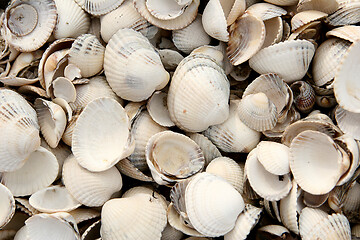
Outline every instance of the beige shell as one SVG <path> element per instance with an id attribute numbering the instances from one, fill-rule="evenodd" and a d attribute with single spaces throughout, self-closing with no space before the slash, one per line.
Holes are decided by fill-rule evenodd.
<path id="1" fill-rule="evenodd" d="M 74 198 L 82 204 L 86 206 L 93 207 L 102 206 L 106 201 L 110 199 L 113 194 L 121 190 L 123 184 L 121 176 L 119 172 L 114 166 L 109 169 L 101 172 L 91 172 L 81 167 L 77 162 L 74 156 L 70 155 L 65 161 L 63 168 L 63 172 L 62 179 L 66 188 Z"/>
<path id="2" fill-rule="evenodd" d="M 289 160 L 289 148 L 286 146 L 282 144 L 274 142 L 268 141 L 261 141 L 257 146 L 257 157 L 259 161 L 267 171 L 273 174 L 278 175 L 284 175 L 289 173 L 290 171 Z"/>
<path id="3" fill-rule="evenodd" d="M 73 44 L 69 52 L 69 64 L 73 64 L 80 68 L 81 76 L 85 78 L 95 75 L 101 71 L 103 67 L 105 48 L 96 37 L 95 35 L 89 34 L 83 34 L 76 39 Z"/>
<path id="4" fill-rule="evenodd" d="M 281 17 L 275 17 L 268 20 L 264 21 L 265 27 L 265 33 L 266 33 L 264 42 L 262 46 L 262 48 L 264 48 L 274 44 L 280 42 L 283 36 L 284 29 L 284 25 L 283 21 Z"/>
<path id="5" fill-rule="evenodd" d="M 166 70 L 175 70 L 178 65 L 184 58 L 179 52 L 171 49 L 159 49 L 158 52 L 160 56 L 162 62 Z"/>
<path id="6" fill-rule="evenodd" d="M 63 142 L 67 145 L 70 146 L 72 145 L 72 137 L 73 133 L 76 123 L 77 120 L 80 115 L 81 110 L 77 110 L 79 111 L 74 111 L 72 119 L 69 121 L 68 122 L 68 123 L 62 137 Z"/>
<path id="7" fill-rule="evenodd" d="M 308 11 L 303 11 L 296 14 L 292 17 L 291 22 L 291 27 L 292 31 L 294 31 L 299 28 L 311 22 L 323 19 L 324 18 L 329 14 L 326 14 L 326 13 L 314 10 L 306 10 Z"/>
<path id="8" fill-rule="evenodd" d="M 299 0 L 298 4 L 297 5 L 297 11 L 300 12 L 308 10 L 316 10 L 321 11 L 325 13 L 330 14 L 334 12 L 338 9 L 338 1 L 334 0 Z"/>
<path id="9" fill-rule="evenodd" d="M 59 98 L 63 99 L 67 102 L 74 102 L 76 99 L 76 90 L 74 84 L 68 78 L 62 77 L 58 77 L 53 81 L 52 82 L 53 94 L 55 98 Z"/>
<path id="10" fill-rule="evenodd" d="M 148 182 L 152 182 L 154 181 L 152 177 L 147 175 L 141 171 L 136 167 L 134 165 L 131 161 L 126 158 L 117 163 L 116 166 L 121 173 L 129 177 L 142 181 Z"/>
<path id="11" fill-rule="evenodd" d="M 254 3 L 256 4 L 252 5 L 246 9 L 246 12 L 259 18 L 264 21 L 285 15 L 287 12 L 286 10 L 282 8 L 272 4 L 266 3 Z"/>
<path id="12" fill-rule="evenodd" d="M 22 52 L 30 52 L 39 49 L 49 38 L 55 26 L 57 18 L 56 7 L 53 0 L 45 0 L 41 2 L 32 0 L 18 0 L 12 2 L 10 6 L 6 8 L 5 16 L 3 26 L 6 26 L 1 29 L 2 35 L 11 46 Z"/>
<path id="13" fill-rule="evenodd" d="M 298 0 L 266 0 L 264 1 L 270 3 L 280 6 L 289 6 L 294 5 L 298 3 Z"/>
<path id="14" fill-rule="evenodd" d="M 124 99 L 132 101 L 141 101 L 150 97 L 154 91 L 162 89 L 168 82 L 170 77 L 168 72 L 164 69 L 159 56 L 153 48 L 149 41 L 141 34 L 131 29 L 120 29 L 112 37 L 107 45 L 105 50 L 104 67 L 106 77 L 111 87 L 117 95 Z"/>
<path id="15" fill-rule="evenodd" d="M 360 39 L 360 28 L 359 26 L 351 25 L 346 25 L 341 27 L 335 28 L 327 32 L 326 35 L 328 37 L 337 37 L 351 42 L 355 42 Z"/>
<path id="16" fill-rule="evenodd" d="M 360 19 L 358 14 L 356 13 L 359 11 L 360 7 L 360 2 L 356 1 L 341 1 L 336 11 L 327 17 L 327 21 L 330 25 L 334 26 L 338 26 L 349 25 L 358 23 Z"/>
<path id="17" fill-rule="evenodd" d="M 201 134 L 195 133 L 187 133 L 187 137 L 188 136 L 194 141 L 198 144 L 202 151 L 204 155 L 205 161 L 205 166 L 206 166 L 214 159 L 222 156 L 220 152 L 217 148 L 208 138 Z"/>
<path id="18" fill-rule="evenodd" d="M 309 67 L 311 61 L 315 52 L 315 48 L 313 44 L 306 40 L 292 40 L 278 43 L 265 48 L 261 50 L 251 58 L 250 57 L 249 63 L 250 67 L 260 74 L 271 73 L 276 73 L 287 82 L 291 82 L 293 81 L 302 79 L 305 75 Z"/>
<path id="19" fill-rule="evenodd" d="M 152 119 L 157 123 L 162 126 L 167 127 L 175 126 L 175 124 L 171 121 L 170 114 L 167 108 L 167 93 L 159 91 L 157 91 L 152 95 L 148 101 L 147 105 L 147 109 Z"/>
<path id="20" fill-rule="evenodd" d="M 2 184 L 0 184 L 0 227 L 2 228 L 8 224 L 14 215 L 15 211 L 15 201 L 13 195 L 7 187 Z"/>
<path id="21" fill-rule="evenodd" d="M 181 1 L 177 0 L 146 0 L 146 6 L 151 15 L 152 15 L 156 18 L 162 20 L 169 20 L 174 19 L 178 17 L 182 14 L 183 14 L 187 7 L 191 4 L 192 0 Z"/>
<path id="22" fill-rule="evenodd" d="M 339 106 L 335 108 L 335 118 L 337 123 L 339 127 L 343 132 L 348 134 L 352 136 L 357 140 L 360 140 L 360 131 L 358 123 L 360 120 L 360 114 L 351 112 L 344 109 Z"/>
<path id="23" fill-rule="evenodd" d="M 85 208 L 78 208 L 69 212 L 74 218 L 76 223 L 78 224 L 84 222 L 84 221 L 96 218 L 100 216 L 100 212 L 99 211 L 95 209 Z"/>
<path id="24" fill-rule="evenodd" d="M 34 110 L 22 96 L 15 92 L 7 89 L 1 88 L 0 91 L 0 104 L 1 108 L 0 113 L 0 119 L 1 123 L 0 128 L 0 172 L 14 171 L 22 167 L 31 153 L 37 149 L 40 145 L 39 127 L 35 110 Z"/>
<path id="25" fill-rule="evenodd" d="M 122 4 L 124 0 L 79 0 L 75 0 L 76 3 L 84 9 L 84 10 L 92 15 L 97 16 L 105 14 L 115 9 Z"/>

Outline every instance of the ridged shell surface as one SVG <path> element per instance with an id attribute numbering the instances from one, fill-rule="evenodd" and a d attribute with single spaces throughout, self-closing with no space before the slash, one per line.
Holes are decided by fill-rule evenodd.
<path id="1" fill-rule="evenodd" d="M 97 16 L 105 14 L 115 9 L 122 4 L 124 0 L 75 0 L 76 3 L 80 6 L 87 12 L 93 15 Z"/>
<path id="2" fill-rule="evenodd" d="M 12 194 L 8 188 L 2 184 L 0 184 L 0 227 L 3 228 L 12 218 L 15 212 L 15 202 L 14 198 Z"/>

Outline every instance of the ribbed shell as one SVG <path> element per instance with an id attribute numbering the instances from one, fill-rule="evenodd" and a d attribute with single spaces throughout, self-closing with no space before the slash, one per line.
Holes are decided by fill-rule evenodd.
<path id="1" fill-rule="evenodd" d="M 267 171 L 273 174 L 278 175 L 284 175 L 290 172 L 289 159 L 288 154 L 289 156 L 289 148 L 286 146 L 282 144 L 276 142 L 266 141 L 261 141 L 257 146 L 257 156 L 259 161 L 264 167 Z"/>
<path id="2" fill-rule="evenodd" d="M 327 21 L 330 25 L 335 26 L 339 26 L 355 24 L 359 22 L 360 20 L 360 16 L 358 13 L 360 9 L 360 2 L 355 0 L 356 1 L 350 0 L 345 0 L 340 2 L 339 1 L 339 5 L 336 11 L 327 17 Z"/>
<path id="3" fill-rule="evenodd" d="M 264 21 L 281 16 L 286 14 L 288 12 L 282 8 L 272 4 L 266 3 L 254 3 L 256 4 L 252 5 L 246 9 L 246 12 L 250 14 L 258 17 L 262 20 Z"/>
<path id="4" fill-rule="evenodd" d="M 75 0 L 76 3 L 80 6 L 87 12 L 93 15 L 97 16 L 105 14 L 115 9 L 122 4 L 124 0 Z"/>
<path id="5" fill-rule="evenodd" d="M 195 133 L 188 133 L 187 135 L 194 141 L 197 143 L 203 152 L 205 160 L 205 166 L 206 166 L 214 159 L 222 156 L 220 152 L 217 148 L 208 138 L 201 134 Z"/>
<path id="6" fill-rule="evenodd" d="M 289 6 L 297 4 L 299 0 L 264 0 L 267 2 L 280 6 Z"/>
<path id="7" fill-rule="evenodd" d="M 289 194 L 284 198 L 280 200 L 280 213 L 281 221 L 288 229 L 297 234 L 299 234 L 299 228 L 298 215 L 300 210 L 300 206 L 298 206 L 298 199 L 299 191 L 297 183 L 293 180 L 292 184 L 292 188 Z"/>
<path id="8" fill-rule="evenodd" d="M 304 81 L 297 81 L 293 83 L 292 83 L 290 87 L 292 89 L 294 97 L 294 104 L 299 111 L 303 113 L 309 113 L 312 109 L 315 104 L 316 99 L 315 96 L 315 92 L 311 85 Z"/>
<path id="9" fill-rule="evenodd" d="M 300 0 L 297 6 L 297 11 L 299 12 L 309 10 L 316 10 L 321 11 L 325 13 L 330 14 L 334 12 L 338 9 L 338 1 L 336 0 Z"/>
<path id="10" fill-rule="evenodd" d="M 152 119 L 161 126 L 168 127 L 175 126 L 175 124 L 171 121 L 170 116 L 170 114 L 167 108 L 167 93 L 159 91 L 156 91 L 148 101 L 147 104 L 147 109 Z"/>
<path id="11" fill-rule="evenodd" d="M 0 184 L 0 228 L 3 228 L 12 218 L 15 212 L 15 201 L 13 195 L 7 187 L 2 184 Z"/>
<path id="12" fill-rule="evenodd" d="M 265 38 L 262 48 L 264 48 L 274 44 L 280 42 L 283 36 L 284 26 L 284 25 L 283 21 L 281 17 L 274 17 L 274 18 L 264 21 L 265 27 Z"/>
<path id="13" fill-rule="evenodd" d="M 351 42 L 355 42 L 360 39 L 360 26 L 352 25 L 346 25 L 341 27 L 335 28 L 327 32 L 326 35 L 328 37 L 337 37 Z"/>
<path id="14" fill-rule="evenodd" d="M 319 20 L 326 17 L 327 15 L 326 13 L 314 10 L 309 10 L 301 12 L 300 12 L 294 15 L 291 20 L 291 27 L 292 31 L 294 31 L 307 24 L 314 21 Z"/>
<path id="15" fill-rule="evenodd" d="M 344 109 L 339 106 L 338 106 L 335 111 L 335 118 L 339 127 L 343 132 L 348 134 L 352 136 L 357 140 L 360 140 L 360 127 L 358 123 L 359 123 L 360 119 L 360 114 L 351 112 Z"/>

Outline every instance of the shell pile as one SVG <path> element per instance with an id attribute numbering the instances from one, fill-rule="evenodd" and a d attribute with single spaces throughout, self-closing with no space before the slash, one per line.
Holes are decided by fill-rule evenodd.
<path id="1" fill-rule="evenodd" d="M 10 0 L 0 4 L 0 239 L 31 240 L 113 240 L 250 239 L 265 240 L 276 239 L 343 240 L 360 239 L 360 25 L 360 0 L 60 0 Z"/>

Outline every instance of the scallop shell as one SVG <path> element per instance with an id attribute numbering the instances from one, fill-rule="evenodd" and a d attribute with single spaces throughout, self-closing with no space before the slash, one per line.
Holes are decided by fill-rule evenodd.
<path id="1" fill-rule="evenodd" d="M 178 49 L 183 52 L 188 54 L 193 50 L 201 46 L 209 44 L 211 40 L 210 36 L 208 36 L 203 27 L 202 20 L 202 16 L 199 14 L 196 18 L 191 24 L 184 28 L 178 30 L 174 30 L 172 33 L 172 40 L 177 49 Z"/>
<path id="2" fill-rule="evenodd" d="M 293 180 L 292 183 L 292 188 L 290 192 L 287 196 L 280 200 L 280 213 L 281 221 L 288 229 L 297 234 L 299 234 L 299 224 L 298 217 L 300 213 L 301 209 L 301 207 L 298 201 L 299 194 L 301 190 L 298 187 L 297 183 Z"/>
<path id="3" fill-rule="evenodd" d="M 314 10 L 306 10 L 308 11 L 303 11 L 296 14 L 292 17 L 291 22 L 291 27 L 292 31 L 294 31 L 299 28 L 311 22 L 315 21 L 320 20 L 326 17 L 328 14 L 325 13 L 320 11 Z"/>
<path id="4" fill-rule="evenodd" d="M 56 6 L 56 10 L 58 15 L 57 22 L 53 34 L 56 39 L 71 37 L 75 38 L 83 34 L 88 32 L 90 25 L 90 18 L 88 14 L 83 10 L 81 8 L 74 0 L 54 0 Z"/>
<path id="5" fill-rule="evenodd" d="M 344 109 L 339 106 L 338 106 L 335 111 L 335 118 L 339 127 L 343 132 L 348 134 L 352 136 L 357 140 L 360 140 L 360 129 L 358 123 L 360 120 L 360 114 L 351 112 Z"/>
<path id="6" fill-rule="evenodd" d="M 163 92 L 159 91 L 156 91 L 148 101 L 147 105 L 147 109 L 152 119 L 157 123 L 162 126 L 167 127 L 175 126 L 175 124 L 171 121 L 170 114 L 167 108 L 167 94 Z"/>
<path id="7" fill-rule="evenodd" d="M 36 209 L 40 211 L 45 213 L 62 212 L 68 212 L 77 208 L 81 205 L 69 192 L 65 187 L 59 186 L 52 186 L 40 190 L 32 194 L 29 199 L 29 203 Z"/>
<path id="8" fill-rule="evenodd" d="M 103 68 L 105 48 L 96 37 L 95 35 L 89 34 L 83 34 L 76 39 L 73 44 L 69 52 L 69 64 L 73 64 L 80 68 L 81 76 L 85 78 L 93 76 L 100 72 Z"/>
<path id="9" fill-rule="evenodd" d="M 51 148 L 56 148 L 64 132 L 66 125 L 67 121 L 66 120 L 66 116 L 64 110 L 58 105 L 52 102 L 38 98 L 35 101 L 35 106 L 41 131 L 42 134 L 47 142 Z"/>
<path id="10" fill-rule="evenodd" d="M 291 82 L 293 81 L 302 79 L 305 75 L 308 69 L 313 56 L 315 52 L 315 48 L 313 44 L 306 40 L 292 40 L 278 43 L 265 48 L 261 50 L 251 58 L 250 57 L 249 63 L 250 67 L 260 74 L 271 73 L 276 73 L 287 82 Z M 296 65 L 296 69 L 294 68 Z"/>
<path id="11" fill-rule="evenodd" d="M 5 16 L 2 30 L 1 31 L 4 38 L 11 46 L 22 52 L 30 52 L 39 49 L 49 38 L 55 26 L 57 18 L 56 7 L 53 0 L 45 0 L 41 2 L 32 0 L 19 0 L 15 1 L 12 1 L 11 5 L 6 8 Z"/>
<path id="12" fill-rule="evenodd" d="M 265 38 L 265 26 L 263 21 L 259 18 L 255 16 L 248 13 L 245 13 L 234 22 L 229 28 L 230 35 L 227 50 L 227 55 L 231 63 L 236 66 L 248 60 L 260 50 L 264 42 Z"/>
<path id="13" fill-rule="evenodd" d="M 141 101 L 150 97 L 154 91 L 162 89 L 169 82 L 169 73 L 164 69 L 159 56 L 153 48 L 149 41 L 141 34 L 131 29 L 121 29 L 113 35 L 108 44 L 105 51 L 104 66 L 105 74 L 108 82 L 117 95 L 124 99 L 132 101 Z M 116 63 L 116 67 L 114 67 L 114 63 Z"/>
<path id="14" fill-rule="evenodd" d="M 72 138 L 72 149 L 75 156 L 80 165 L 89 170 L 98 172 L 106 170 L 112 167 L 120 160 L 128 156 L 133 152 L 135 146 L 130 138 L 129 125 L 129 119 L 124 109 L 116 100 L 109 98 L 97 98 L 88 104 L 81 113 L 76 123 Z M 90 127 L 93 131 L 87 131 Z M 94 124 L 98 126 L 94 127 L 93 128 Z"/>
<path id="15" fill-rule="evenodd" d="M 77 162 L 74 156 L 70 155 L 65 161 L 63 168 L 63 174 L 62 179 L 66 188 L 75 199 L 86 206 L 93 207 L 101 206 L 115 193 L 119 191 L 122 187 L 122 179 L 120 174 L 114 166 L 109 169 L 101 172 L 91 172 L 81 167 Z"/>
<path id="16" fill-rule="evenodd" d="M 284 175 L 289 173 L 290 171 L 289 160 L 288 154 L 289 156 L 289 148 L 286 146 L 282 144 L 274 142 L 268 141 L 261 141 L 257 146 L 257 156 L 258 160 L 268 172 L 269 172 L 276 175 Z"/>
<path id="17" fill-rule="evenodd" d="M 337 71 L 334 81 L 334 91 L 335 97 L 340 106 L 344 109 L 348 111 L 356 113 L 360 113 L 360 102 L 357 95 L 358 91 L 360 87 L 358 79 L 359 75 L 359 70 L 356 66 L 360 63 L 358 57 L 360 50 L 360 43 L 355 41 L 349 48 L 347 52 L 342 59 Z"/>
<path id="18" fill-rule="evenodd" d="M 220 152 L 217 148 L 208 138 L 201 134 L 195 133 L 188 133 L 187 136 L 188 136 L 194 141 L 198 144 L 202 151 L 204 155 L 205 161 L 205 166 L 206 166 L 214 159 L 222 156 Z"/>
<path id="19" fill-rule="evenodd" d="M 285 15 L 287 12 L 286 10 L 282 8 L 272 4 L 266 3 L 254 3 L 256 4 L 252 5 L 246 9 L 246 12 L 254 16 L 256 16 L 262 20 L 264 21 Z"/>
<path id="20" fill-rule="evenodd" d="M 325 221 L 328 215 L 328 214 L 323 211 L 319 209 L 315 209 L 307 207 L 303 209 L 302 210 L 299 219 L 299 225 L 300 235 L 303 237 L 309 236 L 309 233 L 314 230 L 315 225 L 316 226 L 316 230 L 319 224 L 323 221 Z"/>
<path id="21" fill-rule="evenodd" d="M 136 9 L 140 14 L 143 17 L 152 24 L 160 28 L 168 30 L 174 30 L 181 29 L 187 26 L 196 18 L 197 12 L 198 7 L 200 3 L 200 0 L 193 0 L 191 3 L 184 11 L 181 15 L 173 19 L 165 20 L 159 19 L 153 16 L 149 10 L 146 5 L 146 0 L 134 0 L 133 2 Z"/>
<path id="22" fill-rule="evenodd" d="M 2 228 L 8 224 L 14 215 L 15 211 L 15 201 L 13 195 L 7 187 L 2 184 L 0 184 L 0 203 L 1 201 L 0 208 L 0 228 Z"/>
<path id="23" fill-rule="evenodd" d="M 56 179 L 58 172 L 59 165 L 55 156 L 49 151 L 42 147 L 39 147 L 37 150 L 30 154 L 24 165 L 20 169 L 10 172 L 6 172 L 2 173 L 2 178 L 1 183 L 8 187 L 14 196 L 23 196 L 30 195 L 39 190 L 48 186 Z M 46 168 L 46 171 L 42 170 Z"/>
<path id="24" fill-rule="evenodd" d="M 87 12 L 95 16 L 103 15 L 115 9 L 119 6 L 125 1 L 123 0 L 75 0 L 76 3 Z"/>
<path id="25" fill-rule="evenodd" d="M 351 25 L 348 25 L 336 28 L 335 28 L 327 32 L 326 35 L 328 37 L 335 37 L 343 39 L 351 42 L 355 42 L 359 40 L 360 38 L 360 28 L 359 26 Z"/>
<path id="26" fill-rule="evenodd" d="M 161 233 L 165 227 L 167 222 L 166 219 L 166 212 L 160 200 L 146 194 L 138 194 L 128 198 L 119 198 L 110 200 L 104 204 L 102 209 L 101 220 L 102 225 L 101 226 L 100 232 L 102 239 L 117 240 L 128 239 L 130 235 L 135 239 L 147 239 L 151 240 L 156 239 L 160 239 Z"/>
<path id="27" fill-rule="evenodd" d="M 358 13 L 358 12 L 360 8 L 360 2 L 356 1 L 346 0 L 347 1 L 343 1 L 339 2 L 339 5 L 336 11 L 327 17 L 327 21 L 330 25 L 335 26 L 339 26 L 355 24 L 359 22 L 360 20 Z"/>
<path id="28" fill-rule="evenodd" d="M 297 11 L 300 12 L 308 10 L 316 10 L 321 11 L 325 13 L 330 14 L 334 12 L 338 9 L 339 6 L 338 1 L 334 0 L 300 0 L 297 5 Z"/>
<path id="29" fill-rule="evenodd" d="M 312 194 L 317 195 L 328 193 L 334 188 L 343 172 L 343 165 L 342 154 L 338 147 L 330 137 L 323 133 L 310 130 L 306 130 L 297 135 L 292 141 L 290 147 L 290 167 L 296 181 L 302 189 Z M 303 159 L 307 159 L 307 161 L 303 161 Z M 312 184 L 316 181 L 316 185 Z"/>
<path id="30" fill-rule="evenodd" d="M 221 178 L 208 173 L 200 173 L 192 179 L 186 188 L 185 195 L 185 200 L 187 212 L 191 223 L 197 231 L 206 236 L 213 237 L 224 235 L 233 229 L 237 218 L 244 208 L 244 202 L 239 192 L 238 192 L 227 182 Z M 212 199 L 212 201 L 206 201 L 206 199 Z"/>
<path id="31" fill-rule="evenodd" d="M 35 110 L 32 108 L 22 96 L 15 92 L 7 89 L 1 88 L 0 91 L 0 104 L 1 108 L 0 113 L 0 119 L 1 123 L 0 128 L 0 172 L 13 171 L 22 167 L 31 153 L 37 149 L 40 145 L 39 127 Z"/>
<path id="32" fill-rule="evenodd" d="M 171 119 L 177 126 L 184 130 L 191 132 L 197 132 L 202 131 L 212 125 L 219 124 L 225 121 L 228 116 L 228 102 L 230 91 L 230 86 L 225 74 L 221 67 L 211 57 L 201 54 L 195 54 L 187 57 L 179 64 L 172 78 L 169 89 L 168 96 L 168 100 L 167 104 Z"/>

